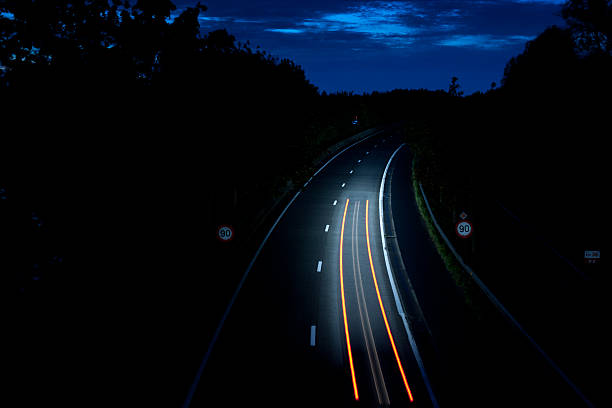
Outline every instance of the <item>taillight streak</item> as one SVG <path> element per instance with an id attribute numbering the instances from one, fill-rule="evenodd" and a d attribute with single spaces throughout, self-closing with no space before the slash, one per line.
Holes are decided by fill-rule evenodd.
<path id="1" fill-rule="evenodd" d="M 359 397 L 356 380 L 349 334 L 347 318 L 344 286 L 343 277 L 343 241 L 346 215 L 349 203 L 349 199 L 347 198 L 344 211 L 342 222 L 340 240 L 340 277 L 341 297 L 343 317 L 345 332 L 348 355 L 355 400 L 359 400 Z"/>
<path id="2" fill-rule="evenodd" d="M 405 374 L 395 343 L 388 321 L 380 293 L 379 287 L 377 281 L 371 253 L 369 230 L 369 220 L 368 216 L 369 212 L 369 200 L 366 200 L 366 235 L 368 254 L 370 264 L 374 283 L 382 315 L 385 325 L 392 347 L 402 378 L 405 387 L 411 402 L 413 402 L 413 398 L 412 393 L 407 381 Z M 346 325 L 346 319 L 345 321 L 345 327 Z M 347 204 L 348 206 L 348 199 Z M 346 215 L 346 208 L 345 213 Z"/>

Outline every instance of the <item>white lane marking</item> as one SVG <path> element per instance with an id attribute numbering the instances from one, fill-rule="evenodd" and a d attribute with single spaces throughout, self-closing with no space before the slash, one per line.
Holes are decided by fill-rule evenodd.
<path id="1" fill-rule="evenodd" d="M 344 188 L 346 184 L 347 183 L 342 183 L 341 188 Z"/>
<path id="2" fill-rule="evenodd" d="M 258 248 L 241 279 L 214 333 L 207 350 L 199 367 L 193 382 L 191 385 L 186 398 L 183 404 L 183 408 L 189 408 L 194 394 L 204 370 L 224 324 L 248 275 L 265 244 L 275 228 L 283 216 L 302 191 L 298 191 L 283 210 L 270 229 L 262 242 Z M 314 177 L 326 167 L 331 162 L 342 153 L 354 146 L 383 132 L 384 130 L 375 131 L 370 135 L 350 145 L 338 153 L 329 160 L 318 170 L 313 175 L 310 179 Z M 337 199 L 333 204 L 335 207 Z"/>
<path id="3" fill-rule="evenodd" d="M 349 174 L 352 174 L 353 172 L 353 170 L 350 170 Z"/>
<path id="4" fill-rule="evenodd" d="M 383 130 L 379 130 L 381 131 L 375 131 L 370 135 L 358 141 L 347 147 L 338 153 L 329 160 L 318 170 L 314 173 L 312 177 L 315 177 L 320 172 L 332 161 L 341 154 L 352 147 L 366 140 L 383 132 L 385 131 Z"/>
<path id="5" fill-rule="evenodd" d="M 319 260 L 318 263 L 317 268 L 317 272 L 321 272 L 322 264 L 322 260 Z"/>
<path id="6" fill-rule="evenodd" d="M 333 204 L 331 205 L 336 206 L 337 202 L 337 200 L 334 200 Z"/>
<path id="7" fill-rule="evenodd" d="M 316 342 L 316 325 L 311 325 L 310 332 L 310 346 L 313 347 L 315 346 Z"/>
<path id="8" fill-rule="evenodd" d="M 361 159 L 360 160 L 359 158 L 358 163 L 361 163 Z"/>
<path id="9" fill-rule="evenodd" d="M 383 207 L 384 188 L 388 169 L 394 157 L 406 143 L 402 143 L 391 156 L 384 170 L 379 191 L 379 219 L 384 258 L 389 280 L 390 281 L 396 307 L 401 318 L 412 350 L 418 365 L 432 403 L 435 408 L 439 407 L 424 367 L 418 348 L 411 331 L 403 308 L 399 296 L 398 292 L 391 269 L 385 238 Z"/>
<path id="10" fill-rule="evenodd" d="M 326 225 L 325 230 L 325 232 L 328 232 L 330 225 L 328 225 L 330 224 Z"/>

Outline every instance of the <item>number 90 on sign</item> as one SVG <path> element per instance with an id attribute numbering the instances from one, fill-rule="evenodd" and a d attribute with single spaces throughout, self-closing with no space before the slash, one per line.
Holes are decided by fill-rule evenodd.
<path id="1" fill-rule="evenodd" d="M 457 235 L 461 238 L 467 238 L 471 236 L 472 232 L 472 227 L 471 222 L 463 220 L 465 221 L 461 221 L 456 224 L 456 230 L 455 228 Z"/>
<path id="2" fill-rule="evenodd" d="M 223 225 L 218 228 L 217 233 L 217 238 L 223 242 L 226 242 L 231 241 L 234 235 L 233 228 L 227 225 Z"/>

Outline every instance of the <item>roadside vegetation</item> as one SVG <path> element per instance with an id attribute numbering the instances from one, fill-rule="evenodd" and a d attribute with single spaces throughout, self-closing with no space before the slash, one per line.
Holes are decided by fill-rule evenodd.
<path id="1" fill-rule="evenodd" d="M 482 296 L 475 296 L 475 291 L 479 290 L 472 279 L 468 275 L 444 241 L 438 231 L 428 210 L 413 170 L 412 175 L 412 185 L 418 210 L 425 223 L 429 235 L 438 253 L 442 259 L 448 272 L 450 273 L 455 283 L 462 291 L 464 300 L 467 306 L 471 311 L 474 318 L 481 319 L 480 305 L 475 302 L 476 299 L 482 299 Z"/>
<path id="2" fill-rule="evenodd" d="M 451 81 L 448 92 L 449 99 L 439 104 L 434 117 L 427 116 L 408 122 L 407 139 L 416 155 L 415 176 L 423 185 L 435 213 L 448 236 L 455 238 L 454 227 L 460 212 L 465 212 L 476 225 L 470 246 L 456 239 L 457 248 L 469 264 L 476 265 L 482 244 L 477 227 L 479 213 L 501 202 L 526 222 L 535 225 L 549 237 L 552 243 L 577 265 L 582 263 L 581 247 L 602 245 L 603 235 L 596 222 L 565 223 L 560 221 L 569 214 L 603 213 L 601 190 L 597 186 L 605 182 L 605 139 L 602 132 L 609 127 L 606 111 L 610 108 L 609 97 L 612 81 L 608 73 L 612 71 L 610 31 L 612 26 L 612 6 L 606 1 L 569 1 L 561 12 L 567 23 L 567 28 L 549 27 L 536 38 L 527 43 L 524 52 L 508 61 L 500 88 L 493 83 L 489 91 L 462 97 L 458 94 L 457 81 Z"/>
<path id="3" fill-rule="evenodd" d="M 451 81 L 446 97 L 432 108 L 436 115 L 407 116 L 406 139 L 415 155 L 413 186 L 418 203 L 420 196 L 418 184 L 422 184 L 437 220 L 459 254 L 530 335 L 596 405 L 605 400 L 605 384 L 592 373 L 597 370 L 599 355 L 609 341 L 596 324 L 610 306 L 605 290 L 610 281 L 603 264 L 591 265 L 582 260 L 585 250 L 605 247 L 607 233 L 600 221 L 606 217 L 605 192 L 599 187 L 606 184 L 608 161 L 607 137 L 612 86 L 612 4 L 608 1 L 569 1 L 561 8 L 566 27 L 550 27 L 525 45 L 524 51 L 507 62 L 500 86 L 493 84 L 487 92 L 462 97 L 458 81 Z M 436 247 L 479 322 L 474 330 L 492 330 L 500 315 L 455 261 L 431 224 L 421 202 L 419 206 Z M 473 225 L 473 235 L 466 241 L 458 237 L 453 229 L 464 211 Z M 572 333 L 563 336 L 568 320 L 573 325 Z M 575 347 L 586 351 L 580 355 L 567 351 Z"/>

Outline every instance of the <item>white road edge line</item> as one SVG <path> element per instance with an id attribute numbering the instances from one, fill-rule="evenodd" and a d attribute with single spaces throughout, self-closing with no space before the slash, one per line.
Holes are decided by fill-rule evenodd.
<path id="1" fill-rule="evenodd" d="M 213 348 L 219 336 L 221 330 L 242 287 L 250 271 L 263 247 L 278 223 L 291 205 L 302 191 L 298 191 L 283 210 L 268 232 L 264 239 L 258 248 L 239 283 L 217 327 L 202 361 L 183 404 L 183 408 L 188 408 L 190 404 Z M 318 174 L 331 162 L 342 153 L 354 146 L 372 137 L 384 132 L 384 130 L 374 131 L 371 135 L 370 135 L 352 144 L 345 148 L 330 159 L 320 168 L 313 175 L 309 181 Z M 335 200 L 333 205 L 335 206 L 338 200 Z"/>
<path id="2" fill-rule="evenodd" d="M 333 204 L 331 205 L 336 206 L 337 204 L 337 200 L 334 200 Z"/>
<path id="3" fill-rule="evenodd" d="M 399 296 L 398 292 L 391 269 L 387 247 L 385 239 L 383 205 L 384 188 L 388 169 L 393 159 L 398 152 L 406 143 L 402 143 L 394 152 L 391 156 L 384 170 L 379 191 L 379 218 L 382 244 L 385 263 L 395 302 L 396 307 L 401 318 L 409 340 L 410 345 L 419 368 L 434 408 L 439 408 L 437 400 L 434 394 L 423 364 L 418 348 L 411 331 L 402 305 Z"/>
<path id="4" fill-rule="evenodd" d="M 328 232 L 330 226 L 328 223 L 325 228 L 325 232 Z"/>
<path id="5" fill-rule="evenodd" d="M 341 188 L 344 188 L 346 184 L 347 183 L 342 183 Z"/>
<path id="6" fill-rule="evenodd" d="M 188 408 L 190 404 L 205 367 L 223 326 L 240 291 L 247 277 L 264 245 L 275 228 L 283 216 L 291 205 L 296 199 L 300 195 L 301 191 L 298 191 L 281 213 L 266 235 L 248 266 L 235 291 L 217 327 L 204 357 L 193 382 L 190 388 L 186 399 L 183 405 L 183 408 Z"/>
<path id="7" fill-rule="evenodd" d="M 313 347 L 315 346 L 316 342 L 316 325 L 311 325 L 310 332 L 310 346 Z"/>
<path id="8" fill-rule="evenodd" d="M 317 266 L 317 272 L 321 272 L 322 264 L 322 260 L 319 260 Z"/>
<path id="9" fill-rule="evenodd" d="M 353 170 L 350 170 L 349 174 L 352 174 L 353 172 Z"/>
<path id="10" fill-rule="evenodd" d="M 428 211 L 437 230 L 462 267 L 466 270 L 491 301 L 498 309 L 527 339 L 532 345 L 542 356 L 547 362 L 584 402 L 588 407 L 595 407 L 592 403 L 551 358 L 545 352 L 525 330 L 519 323 L 501 303 L 466 263 L 463 260 L 452 245 L 445 234 L 441 229 L 434 216 L 424 191 L 421 183 L 419 183 L 420 190 Z"/>

